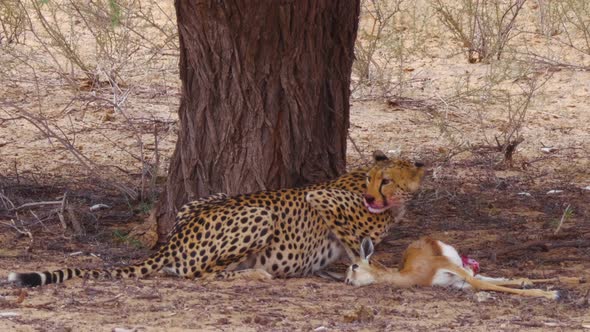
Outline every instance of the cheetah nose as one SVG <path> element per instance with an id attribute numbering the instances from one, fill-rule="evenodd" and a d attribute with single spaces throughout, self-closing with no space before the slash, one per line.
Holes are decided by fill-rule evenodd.
<path id="1" fill-rule="evenodd" d="M 375 197 L 371 195 L 367 194 L 364 197 L 365 201 L 369 204 L 373 203 L 375 201 Z"/>

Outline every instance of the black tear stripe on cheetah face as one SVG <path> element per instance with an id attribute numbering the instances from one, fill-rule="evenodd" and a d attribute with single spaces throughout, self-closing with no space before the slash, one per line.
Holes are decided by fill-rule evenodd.
<path id="1" fill-rule="evenodd" d="M 391 209 L 379 214 L 370 213 L 362 199 L 367 187 L 367 174 L 377 168 L 414 167 L 412 163 L 387 162 L 380 158 L 371 169 L 360 169 L 346 174 L 333 181 L 306 187 L 272 191 L 267 191 L 230 197 L 215 195 L 184 205 L 177 214 L 176 225 L 167 243 L 151 256 L 139 264 L 105 270 L 96 270 L 68 268 L 50 272 L 10 273 L 9 280 L 25 286 L 35 286 L 62 282 L 74 277 L 99 278 L 141 278 L 157 271 L 163 270 L 187 278 L 221 279 L 239 277 L 262 279 L 277 277 L 296 277 L 308 275 L 322 269 L 340 257 L 344 245 L 355 251 L 360 240 L 368 235 L 376 244 L 380 242 L 395 219 L 403 213 L 403 206 Z M 399 188 L 404 179 L 393 179 Z M 390 174 L 402 174 L 398 170 Z"/>

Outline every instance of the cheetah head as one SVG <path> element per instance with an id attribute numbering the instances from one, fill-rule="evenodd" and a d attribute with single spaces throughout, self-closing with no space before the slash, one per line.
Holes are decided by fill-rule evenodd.
<path id="1" fill-rule="evenodd" d="M 424 168 L 422 163 L 413 163 L 409 161 L 401 159 L 389 159 L 382 151 L 376 151 L 373 156 L 375 163 L 373 167 L 367 172 L 367 189 L 364 196 L 364 203 L 371 213 L 381 213 L 391 208 L 402 206 L 419 187 L 424 174 Z"/>

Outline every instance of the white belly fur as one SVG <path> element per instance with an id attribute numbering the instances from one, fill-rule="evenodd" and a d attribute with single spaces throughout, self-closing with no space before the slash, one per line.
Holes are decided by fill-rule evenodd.
<path id="1" fill-rule="evenodd" d="M 440 286 L 447 287 L 451 286 L 456 288 L 465 289 L 471 286 L 462 278 L 447 270 L 442 269 L 438 270 L 433 279 L 432 284 L 434 286 Z M 453 264 L 460 268 L 463 268 L 462 260 L 459 254 L 455 248 L 442 242 L 443 241 L 437 241 L 442 251 L 443 256 L 444 256 Z M 463 269 L 468 273 L 472 275 L 474 273 L 468 269 Z"/>
<path id="2" fill-rule="evenodd" d="M 442 250 L 442 254 L 448 258 L 452 263 L 460 267 L 464 266 L 463 265 L 462 260 L 459 254 L 455 248 L 449 245 L 444 243 L 441 241 L 437 241 L 440 246 Z"/>

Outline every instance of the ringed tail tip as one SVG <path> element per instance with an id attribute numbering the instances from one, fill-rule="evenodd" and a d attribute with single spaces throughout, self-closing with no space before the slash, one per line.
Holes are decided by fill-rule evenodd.
<path id="1" fill-rule="evenodd" d="M 18 282 L 19 280 L 19 274 L 14 272 L 11 272 L 8 276 L 8 281 L 11 282 Z"/>
<path id="2" fill-rule="evenodd" d="M 11 272 L 8 277 L 8 281 L 16 284 L 20 286 L 29 287 L 34 287 L 42 285 L 45 283 L 45 276 L 41 274 L 36 272 L 30 273 L 21 273 Z"/>

